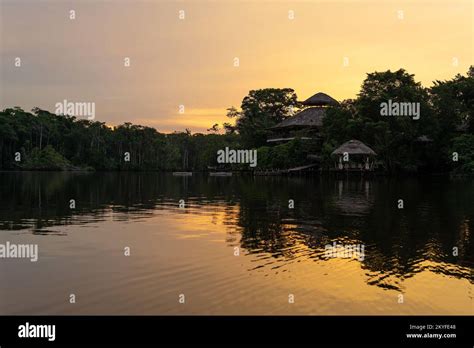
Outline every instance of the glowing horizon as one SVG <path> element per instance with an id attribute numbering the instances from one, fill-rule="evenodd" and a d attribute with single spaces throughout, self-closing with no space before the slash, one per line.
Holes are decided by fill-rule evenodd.
<path id="1" fill-rule="evenodd" d="M 250 89 L 292 87 L 301 101 L 320 91 L 340 100 L 355 97 L 368 72 L 405 69 L 426 87 L 431 86 L 433 81 L 450 79 L 459 73 L 464 75 L 473 63 L 473 3 L 468 0 L 416 2 L 400 1 L 275 2 L 231 2 L 187 1 L 177 3 L 156 1 L 144 2 L 37 2 L 0 0 L 1 17 L 1 75 L 0 108 L 19 106 L 27 111 L 36 106 L 54 112 L 54 104 L 62 99 L 96 102 L 96 120 L 113 126 L 127 122 L 153 127 L 162 132 L 183 131 L 186 127 L 195 132 L 204 132 L 215 123 L 229 122 L 225 110 L 232 106 L 238 107 Z M 22 67 L 14 67 L 15 57 L 21 57 Z M 130 67 L 124 67 L 124 57 L 130 57 Z M 76 19 L 69 18 L 71 8 L 76 11 Z M 185 19 L 179 19 L 179 10 L 185 10 Z M 179 113 L 179 105 L 185 105 L 185 113 Z M 239 67 L 234 66 L 234 57 L 239 57 Z M 345 56 L 348 60 L 348 67 L 343 64 Z M 291 20 L 289 11 L 295 11 Z"/>

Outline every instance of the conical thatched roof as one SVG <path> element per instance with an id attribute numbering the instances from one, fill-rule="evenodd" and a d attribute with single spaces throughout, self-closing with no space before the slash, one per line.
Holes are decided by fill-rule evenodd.
<path id="1" fill-rule="evenodd" d="M 276 125 L 271 129 L 276 129 L 298 127 L 321 127 L 326 111 L 324 108 L 316 107 L 308 108 L 285 120 Z"/>
<path id="2" fill-rule="evenodd" d="M 350 155 L 376 155 L 376 153 L 369 147 L 360 141 L 356 140 L 351 140 L 346 142 L 331 153 L 334 155 L 341 155 L 345 153 L 346 152 Z"/>
<path id="3" fill-rule="evenodd" d="M 337 101 L 325 93 L 319 92 L 309 98 L 303 102 L 302 103 L 303 105 L 312 106 L 335 106 L 339 104 Z"/>

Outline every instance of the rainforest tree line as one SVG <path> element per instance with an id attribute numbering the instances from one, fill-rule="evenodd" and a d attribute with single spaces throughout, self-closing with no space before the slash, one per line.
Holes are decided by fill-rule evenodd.
<path id="1" fill-rule="evenodd" d="M 342 101 L 339 107 L 329 107 L 323 126 L 319 143 L 299 139 L 280 145 L 268 146 L 266 140 L 271 134 L 271 127 L 291 116 L 303 106 L 298 103 L 296 93 L 290 88 L 279 89 L 271 88 L 251 91 L 243 100 L 240 109 L 229 107 L 227 116 L 234 121 L 222 124 L 222 130 L 217 123 L 208 129 L 208 134 L 192 133 L 188 130 L 166 134 L 160 133 L 154 128 L 127 123 L 114 127 L 107 126 L 104 122 L 81 119 L 71 116 L 57 115 L 35 107 L 30 113 L 18 107 L 4 109 L 0 114 L 0 169 L 51 170 L 74 169 L 109 170 L 204 170 L 216 165 L 216 154 L 219 149 L 230 148 L 258 149 L 258 168 L 287 168 L 306 163 L 308 154 L 320 154 L 323 168 L 331 165 L 330 153 L 345 141 L 352 139 L 360 140 L 375 150 L 382 168 L 390 172 L 453 172 L 474 174 L 474 66 L 464 75 L 457 75 L 448 81 L 435 81 L 431 87 L 424 87 L 410 74 L 404 70 L 368 73 L 356 98 Z M 421 116 L 418 121 L 407 117 L 380 117 L 380 104 L 388 100 L 420 103 Z M 458 161 L 453 161 L 453 153 L 458 153 Z M 127 159 L 125 153 L 131 154 Z"/>
<path id="2" fill-rule="evenodd" d="M 38 169 L 42 170 L 69 169 L 122 170 L 179 170 L 184 169 L 203 170 L 215 162 L 216 152 L 226 146 L 233 147 L 237 137 L 214 134 L 193 134 L 189 131 L 167 134 L 159 133 L 153 128 L 127 123 L 111 128 L 103 122 L 78 119 L 73 116 L 56 115 L 44 110 L 36 108 L 30 113 L 18 108 L 11 108 L 0 111 L 0 163 L 2 169 Z M 19 153 L 21 161 L 15 158 Z"/>

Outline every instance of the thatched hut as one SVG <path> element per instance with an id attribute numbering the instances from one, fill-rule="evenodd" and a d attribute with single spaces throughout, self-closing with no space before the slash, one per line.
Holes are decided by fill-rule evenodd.
<path id="1" fill-rule="evenodd" d="M 338 101 L 326 94 L 321 92 L 315 94 L 303 102 L 302 103 L 303 105 L 310 106 L 317 106 L 322 107 L 331 106 L 335 106 L 339 105 Z"/>
<path id="2" fill-rule="evenodd" d="M 321 127 L 323 118 L 325 115 L 325 109 L 318 107 L 314 107 L 305 109 L 293 116 L 283 121 L 272 128 L 273 130 L 294 128 L 295 129 L 299 128 L 316 127 Z"/>
<path id="3" fill-rule="evenodd" d="M 309 98 L 301 103 L 302 104 L 309 107 L 304 109 L 295 115 L 283 121 L 271 128 L 273 134 L 271 138 L 267 140 L 268 143 L 283 142 L 291 140 L 298 136 L 301 139 L 314 139 L 319 137 L 320 129 L 323 123 L 323 119 L 326 114 L 327 107 L 331 106 L 335 106 L 339 104 L 336 100 L 324 93 L 319 92 Z"/>
<path id="4" fill-rule="evenodd" d="M 351 140 L 346 142 L 331 153 L 337 160 L 335 163 L 335 170 L 348 170 L 369 171 L 374 169 L 375 162 L 374 160 L 377 155 L 371 148 L 360 141 L 356 140 Z"/>

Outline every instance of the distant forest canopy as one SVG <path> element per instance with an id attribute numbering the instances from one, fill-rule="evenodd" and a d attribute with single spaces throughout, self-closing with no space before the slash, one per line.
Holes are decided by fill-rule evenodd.
<path id="1" fill-rule="evenodd" d="M 127 123 L 111 128 L 102 122 L 55 114 L 35 107 L 30 114 L 18 107 L 4 109 L 0 114 L 0 169 L 49 170 L 89 169 L 94 170 L 156 170 L 163 171 L 186 170 L 201 171 L 217 164 L 217 151 L 226 147 L 237 149 L 258 149 L 258 160 L 256 169 L 288 168 L 306 163 L 308 153 L 321 155 L 323 169 L 333 165 L 330 155 L 333 150 L 346 141 L 353 139 L 360 140 L 376 151 L 381 167 L 388 172 L 450 172 L 474 174 L 474 67 L 471 66 L 466 76 L 458 75 L 448 81 L 437 81 L 429 88 L 424 87 L 404 70 L 368 73 L 359 93 L 355 99 L 345 100 L 338 106 L 329 108 L 323 122 L 319 142 L 296 139 L 280 145 L 268 146 L 266 140 L 271 134 L 271 127 L 286 119 L 302 108 L 293 89 L 288 88 L 280 89 L 271 88 L 252 91 L 243 99 L 240 110 L 230 107 L 227 116 L 235 120 L 234 124 L 224 123 L 221 130 L 217 123 L 209 129 L 210 134 L 192 133 L 188 130 L 166 134 L 160 133 L 154 128 Z M 415 120 L 409 117 L 383 117 L 380 113 L 380 105 L 388 100 L 402 102 L 420 102 L 421 119 Z M 248 165 L 235 165 L 233 169 L 249 169 Z M 453 162 L 453 152 L 458 152 L 459 160 Z M 127 162 L 125 153 L 131 156 Z"/>

